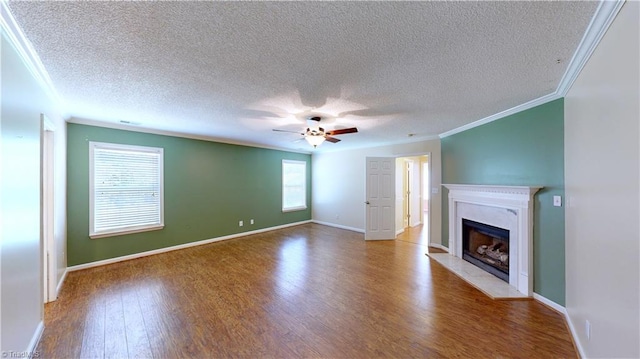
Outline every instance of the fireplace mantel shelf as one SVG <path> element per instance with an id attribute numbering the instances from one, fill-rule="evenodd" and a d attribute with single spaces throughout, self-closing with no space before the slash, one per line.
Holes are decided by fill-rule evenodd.
<path id="1" fill-rule="evenodd" d="M 525 195 L 529 196 L 535 194 L 539 190 L 543 188 L 543 186 L 518 186 L 496 185 L 481 185 L 459 184 L 442 184 L 451 191 L 469 191 L 474 192 L 493 193 L 497 193 L 517 195 Z"/>

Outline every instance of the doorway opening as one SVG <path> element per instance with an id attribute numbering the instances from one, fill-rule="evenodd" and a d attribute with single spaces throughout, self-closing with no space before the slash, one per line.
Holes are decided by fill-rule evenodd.
<path id="1" fill-rule="evenodd" d="M 396 175 L 397 179 L 396 194 L 396 223 L 397 233 L 400 239 L 424 245 L 428 245 L 429 241 L 430 223 L 429 209 L 430 205 L 429 187 L 430 179 L 430 165 L 429 154 L 402 157 L 396 158 Z"/>

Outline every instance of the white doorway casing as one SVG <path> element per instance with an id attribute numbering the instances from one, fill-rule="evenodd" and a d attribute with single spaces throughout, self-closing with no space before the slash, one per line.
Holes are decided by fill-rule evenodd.
<path id="1" fill-rule="evenodd" d="M 509 230 L 509 285 L 528 296 L 533 296 L 533 225 L 534 207 L 533 196 L 542 186 L 500 186 L 478 185 L 443 184 L 449 191 L 449 253 L 462 259 L 462 218 L 502 228 Z"/>
<path id="2" fill-rule="evenodd" d="M 43 302 L 45 303 L 57 300 L 57 267 L 56 244 L 54 234 L 54 220 L 55 216 L 54 205 L 54 193 L 55 189 L 54 172 L 54 135 L 55 127 L 49 119 L 43 114 L 41 114 L 41 229 L 42 257 L 41 256 L 42 268 Z"/>

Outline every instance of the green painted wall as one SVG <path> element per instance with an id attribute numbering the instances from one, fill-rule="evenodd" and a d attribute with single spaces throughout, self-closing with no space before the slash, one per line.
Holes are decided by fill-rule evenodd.
<path id="1" fill-rule="evenodd" d="M 539 294 L 561 305 L 565 305 L 565 278 L 564 207 L 554 207 L 552 203 L 553 195 L 561 195 L 564 200 L 564 99 L 559 99 L 536 107 L 442 139 L 442 183 L 510 185 L 541 185 L 545 187 L 535 196 L 534 249 L 534 291 Z M 448 246 L 448 191 L 443 187 L 442 205 L 443 209 L 442 236 L 444 244 Z"/>
<path id="2" fill-rule="evenodd" d="M 68 211 L 68 265 L 72 266 L 202 240 L 307 220 L 311 219 L 311 155 L 158 135 L 75 124 L 68 124 L 68 183 L 67 207 Z M 94 141 L 158 147 L 164 148 L 164 209 L 165 229 L 127 235 L 93 239 L 89 239 L 89 141 Z M 308 161 L 307 210 L 281 213 L 281 159 Z M 249 225 L 249 219 L 255 219 L 255 225 Z M 244 227 L 237 226 L 240 220 L 244 221 Z"/>

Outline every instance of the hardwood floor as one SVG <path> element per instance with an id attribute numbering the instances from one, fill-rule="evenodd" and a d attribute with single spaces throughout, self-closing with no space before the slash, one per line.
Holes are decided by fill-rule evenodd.
<path id="1" fill-rule="evenodd" d="M 296 358 L 300 357 L 347 358 L 391 357 L 396 358 L 446 358 L 575 358 L 576 354 L 562 316 L 536 301 L 493 301 L 425 256 L 426 246 L 401 240 L 365 242 L 362 234 L 315 224 L 309 224 L 69 273 L 57 301 L 45 306 L 45 331 L 37 349 L 42 358 L 183 358 L 187 357 L 244 358 Z"/>

